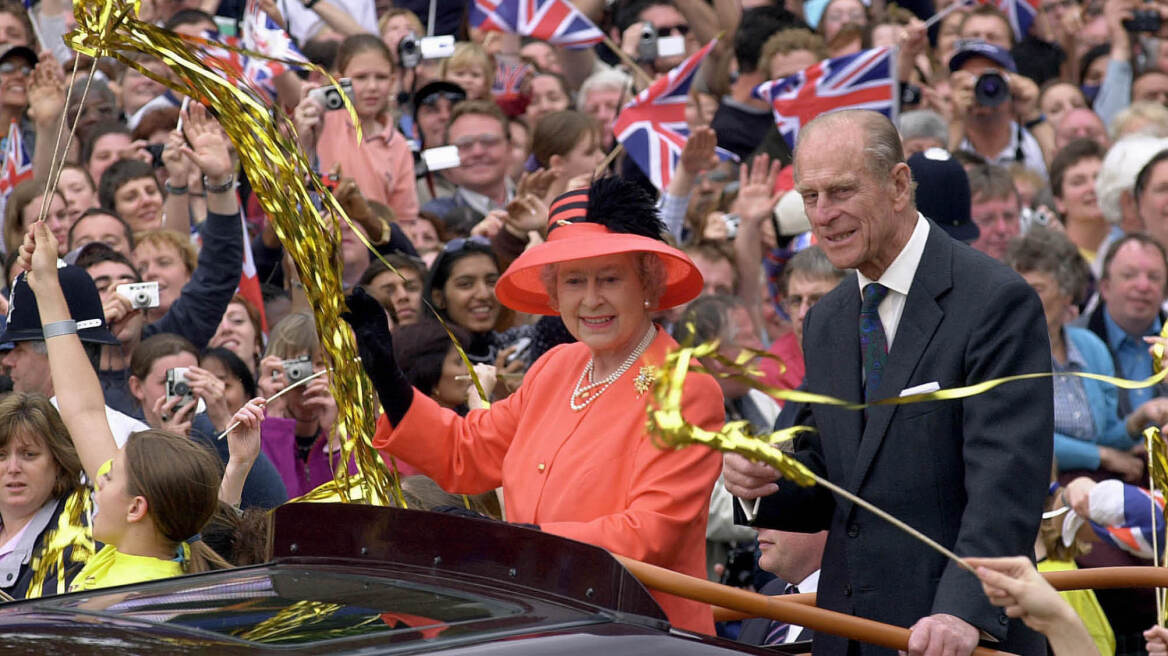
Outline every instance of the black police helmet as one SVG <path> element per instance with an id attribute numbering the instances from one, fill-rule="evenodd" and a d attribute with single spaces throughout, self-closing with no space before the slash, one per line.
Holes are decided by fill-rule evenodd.
<path id="1" fill-rule="evenodd" d="M 58 261 L 59 280 L 72 318 L 76 321 L 79 338 L 84 342 L 119 346 L 119 340 L 109 331 L 105 321 L 102 302 L 95 284 L 86 271 L 76 266 Z M 44 339 L 36 300 L 23 273 L 13 282 L 9 313 L 3 332 L 0 336 L 0 343 L 40 340 Z"/>

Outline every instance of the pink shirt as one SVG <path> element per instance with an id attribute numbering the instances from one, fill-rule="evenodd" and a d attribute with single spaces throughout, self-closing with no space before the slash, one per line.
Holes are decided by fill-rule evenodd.
<path id="1" fill-rule="evenodd" d="M 354 178 L 365 198 L 383 203 L 393 209 L 399 221 L 408 223 L 416 220 L 419 208 L 416 192 L 413 157 L 405 138 L 396 130 L 390 116 L 386 114 L 387 126 L 383 131 L 375 133 L 365 130 L 363 143 L 357 144 L 356 131 L 346 112 L 342 111 L 325 112 L 321 135 L 316 146 L 321 175 L 330 173 L 336 164 L 341 164 L 342 176 Z"/>

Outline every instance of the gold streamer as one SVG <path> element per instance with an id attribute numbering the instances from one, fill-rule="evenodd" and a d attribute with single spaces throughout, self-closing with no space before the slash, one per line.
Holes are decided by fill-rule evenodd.
<path id="1" fill-rule="evenodd" d="M 800 433 L 814 431 L 810 426 L 796 426 L 760 437 L 752 434 L 748 429 L 748 421 L 727 422 L 719 431 L 707 431 L 685 421 L 681 414 L 684 383 L 694 359 L 716 352 L 717 342 L 710 342 L 695 347 L 684 346 L 669 353 L 662 368 L 665 375 L 658 377 L 653 389 L 653 403 L 649 405 L 647 431 L 659 444 L 677 449 L 697 443 L 722 452 L 733 452 L 772 466 L 792 482 L 805 487 L 818 484 L 862 507 L 895 526 L 950 559 L 964 569 L 973 572 L 972 567 L 950 550 L 893 516 L 843 488 L 817 475 L 793 457 L 780 451 L 773 444 L 792 439 Z"/>
<path id="2" fill-rule="evenodd" d="M 179 93 L 193 97 L 212 109 L 234 144 L 241 163 L 266 214 L 300 273 L 326 356 L 336 374 L 330 377 L 330 388 L 340 410 L 336 429 L 341 438 L 341 455 L 334 472 L 337 492 L 345 502 L 355 500 L 348 482 L 354 482 L 361 488 L 360 500 L 402 499 L 397 477 L 389 472 L 371 443 L 375 415 L 372 386 L 358 363 L 353 333 L 339 316 L 344 308 L 335 220 L 349 220 L 336 200 L 312 173 L 312 166 L 300 149 L 292 122 L 279 108 L 271 108 L 261 93 L 238 72 L 206 51 L 211 48 L 221 48 L 257 57 L 264 56 L 193 37 L 179 35 L 136 19 L 137 1 L 109 0 L 98 3 L 74 3 L 77 28 L 66 37 L 73 50 L 92 56 L 113 56 Z M 139 52 L 158 57 L 176 74 L 177 81 L 158 76 L 129 60 L 125 52 Z M 325 219 L 311 201 L 310 186 L 319 196 L 334 220 Z M 362 475 L 356 482 L 348 477 L 347 464 L 353 456 Z M 346 105 L 358 126 L 352 106 L 345 97 Z"/>

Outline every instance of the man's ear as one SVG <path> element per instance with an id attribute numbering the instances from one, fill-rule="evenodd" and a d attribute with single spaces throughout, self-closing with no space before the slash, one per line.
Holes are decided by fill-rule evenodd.
<path id="1" fill-rule="evenodd" d="M 913 196 L 912 191 L 912 181 L 911 170 L 907 163 L 901 162 L 894 165 L 890 174 L 893 196 L 892 194 L 893 207 L 897 212 L 902 211 L 908 206 Z"/>

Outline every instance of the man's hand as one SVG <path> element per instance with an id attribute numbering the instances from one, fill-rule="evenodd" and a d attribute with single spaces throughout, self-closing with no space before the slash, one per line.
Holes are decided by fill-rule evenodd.
<path id="1" fill-rule="evenodd" d="M 1150 656 L 1168 656 L 1168 629 L 1158 626 L 1154 626 L 1144 632 L 1144 636 L 1147 642 L 1146 649 Z"/>
<path id="2" fill-rule="evenodd" d="M 234 171 L 229 152 L 229 143 L 223 130 L 200 103 L 192 102 L 183 116 L 183 130 L 187 140 L 193 148 L 183 146 L 182 151 L 203 173 L 210 181 L 217 182 L 231 175 Z"/>
<path id="3" fill-rule="evenodd" d="M 979 632 L 976 628 L 957 617 L 947 614 L 935 614 L 920 619 L 911 627 L 907 653 L 911 656 L 968 656 L 977 645 Z"/>
<path id="4" fill-rule="evenodd" d="M 780 476 L 779 472 L 768 465 L 757 463 L 735 453 L 725 453 L 724 458 L 723 477 L 726 489 L 733 495 L 745 500 L 751 500 L 767 496 L 775 493 L 779 490 L 776 482 Z"/>
<path id="5" fill-rule="evenodd" d="M 976 82 L 976 77 L 967 71 L 956 71 L 950 75 L 951 103 L 951 121 L 965 121 L 973 105 L 974 99 L 974 86 Z"/>
<path id="6" fill-rule="evenodd" d="M 1024 124 L 1033 121 L 1041 116 L 1041 111 L 1038 104 L 1039 92 L 1037 84 L 1031 79 L 1023 75 L 1006 73 L 1006 75 L 1013 103 L 1014 112 L 1018 121 Z"/>

